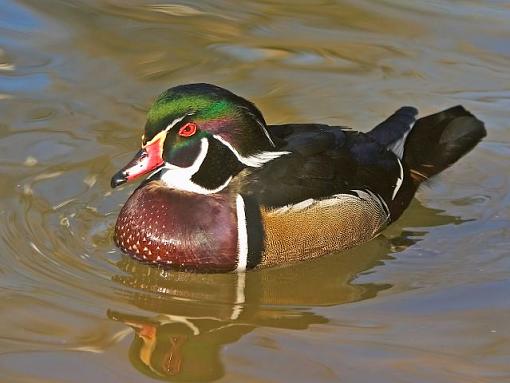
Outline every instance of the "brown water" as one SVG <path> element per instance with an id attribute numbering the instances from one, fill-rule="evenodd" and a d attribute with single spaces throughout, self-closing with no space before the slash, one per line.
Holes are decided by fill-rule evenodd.
<path id="1" fill-rule="evenodd" d="M 508 1 L 425 1 L 383 0 L 270 2 L 204 1 L 172 3 L 128 0 L 53 1 L 47 0 L 0 1 L 0 356 L 0 382 L 148 382 L 156 380 L 243 382 L 510 382 L 510 9 Z M 172 85 L 203 81 L 219 84 L 255 101 L 271 123 L 298 122 L 342 123 L 366 131 L 398 107 L 410 103 L 426 114 L 461 102 L 487 123 L 488 138 L 464 159 L 421 190 L 404 216 L 379 238 L 357 249 L 310 262 L 240 275 L 202 275 L 164 272 L 137 263 L 120 254 L 111 241 L 112 227 L 121 206 L 136 185 L 111 192 L 109 177 L 128 160 L 138 146 L 145 112 L 156 94 Z"/>

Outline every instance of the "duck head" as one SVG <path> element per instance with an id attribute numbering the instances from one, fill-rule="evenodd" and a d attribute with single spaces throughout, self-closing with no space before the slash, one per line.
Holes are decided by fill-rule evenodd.
<path id="1" fill-rule="evenodd" d="M 276 151 L 274 140 L 268 131 L 262 114 L 252 103 L 222 88 L 208 84 L 189 84 L 168 89 L 159 96 L 149 110 L 142 140 L 142 147 L 131 161 L 111 178 L 111 186 L 115 187 L 150 173 L 149 180 L 161 180 L 166 186 L 176 189 L 204 194 L 215 193 L 226 187 L 232 178 L 245 167 L 260 167 L 266 162 L 286 153 Z"/>

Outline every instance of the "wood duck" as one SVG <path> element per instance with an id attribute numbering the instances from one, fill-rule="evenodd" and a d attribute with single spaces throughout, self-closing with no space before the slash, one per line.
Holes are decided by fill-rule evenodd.
<path id="1" fill-rule="evenodd" d="M 208 84 L 189 84 L 171 88 L 161 94 L 150 108 L 142 140 L 142 147 L 131 161 L 111 178 L 111 186 L 115 187 L 150 173 L 149 177 L 135 190 L 121 210 L 115 226 L 114 241 L 122 251 L 141 261 L 175 269 L 202 272 L 243 271 L 309 259 L 349 248 L 372 239 L 403 213 L 421 183 L 451 165 L 473 148 L 486 134 L 484 124 L 460 105 L 416 120 L 417 109 L 404 106 L 366 134 L 340 127 L 317 124 L 268 125 L 255 105 L 223 88 Z"/>

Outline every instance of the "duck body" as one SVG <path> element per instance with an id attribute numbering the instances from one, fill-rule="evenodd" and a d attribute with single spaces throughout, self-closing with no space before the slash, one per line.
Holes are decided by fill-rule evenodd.
<path id="1" fill-rule="evenodd" d="M 114 240 L 121 250 L 142 261 L 176 269 L 204 272 L 242 271 L 303 260 L 346 249 L 370 240 L 401 215 L 410 202 L 420 183 L 447 167 L 476 145 L 485 134 L 483 124 L 460 106 L 417 120 L 417 109 L 404 106 L 367 134 L 335 126 L 308 124 L 267 125 L 254 105 L 222 88 L 207 84 L 191 84 L 169 89 L 160 96 L 150 110 L 141 149 L 132 161 L 112 178 L 113 187 L 144 174 L 153 172 L 132 195 L 121 210 L 115 228 Z"/>

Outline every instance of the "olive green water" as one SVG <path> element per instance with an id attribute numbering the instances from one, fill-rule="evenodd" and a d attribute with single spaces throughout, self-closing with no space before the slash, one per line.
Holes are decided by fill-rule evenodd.
<path id="1" fill-rule="evenodd" d="M 0 0 L 0 382 L 150 382 L 154 380 L 248 382 L 510 382 L 510 5 L 505 1 L 312 1 L 284 2 L 190 1 L 186 2 L 98 0 L 82 1 Z M 404 103 L 418 106 L 423 114 L 461 103 L 486 122 L 489 137 L 471 153 L 420 191 L 405 215 L 379 238 L 357 249 L 310 262 L 240 275 L 203 275 L 164 272 L 127 259 L 112 245 L 112 228 L 120 207 L 137 185 L 110 191 L 109 177 L 130 158 L 139 145 L 145 113 L 154 96 L 168 87 L 187 82 L 213 82 L 255 101 L 270 123 L 307 122 L 341 123 L 366 131 Z"/>

